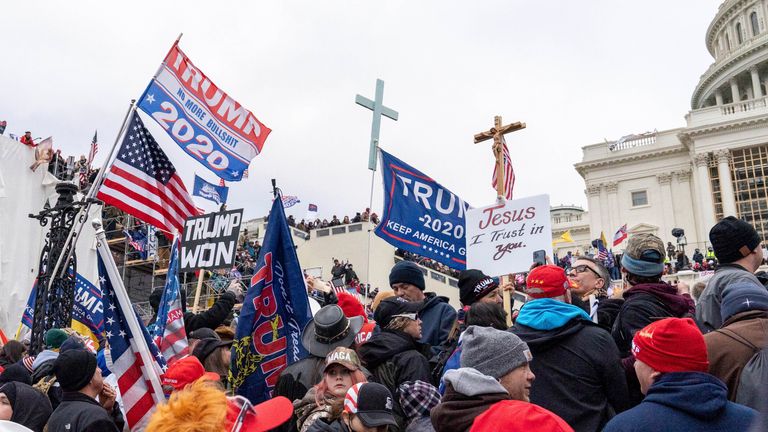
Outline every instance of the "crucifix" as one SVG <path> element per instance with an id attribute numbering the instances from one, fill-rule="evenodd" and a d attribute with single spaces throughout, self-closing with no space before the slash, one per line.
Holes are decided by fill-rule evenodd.
<path id="1" fill-rule="evenodd" d="M 496 180 L 497 198 L 498 202 L 503 204 L 506 195 L 504 178 L 505 178 L 503 155 L 503 138 L 504 134 L 523 129 L 527 126 L 525 123 L 519 122 L 511 123 L 507 125 L 502 125 L 502 116 L 494 116 L 494 127 L 487 131 L 479 133 L 474 136 L 474 140 L 475 144 L 493 139 L 493 151 L 496 163 L 497 181 Z M 501 275 L 500 282 L 502 289 L 503 306 L 507 314 L 507 325 L 512 326 L 512 303 L 510 293 L 511 292 L 504 287 L 510 283 L 510 275 Z"/>
<path id="2" fill-rule="evenodd" d="M 526 128 L 526 124 L 521 122 L 512 123 L 502 126 L 502 116 L 494 116 L 494 127 L 487 131 L 474 135 L 474 144 L 493 139 L 493 144 L 492 148 L 496 163 L 496 171 L 499 177 L 496 183 L 497 194 L 500 202 L 506 196 L 505 183 L 502 179 L 504 178 L 504 168 L 502 143 L 504 134 L 512 132 Z"/>
<path id="3" fill-rule="evenodd" d="M 384 81 L 377 79 L 376 83 L 375 98 L 373 101 L 360 95 L 356 95 L 355 102 L 360 105 L 373 111 L 370 148 L 369 155 L 368 170 L 376 171 L 377 159 L 376 151 L 378 146 L 381 120 L 382 115 L 396 121 L 398 120 L 398 113 L 395 111 L 383 105 L 383 101 Z"/>
<path id="4" fill-rule="evenodd" d="M 373 111 L 368 167 L 372 172 L 369 202 L 369 209 L 372 209 L 375 173 L 377 164 L 377 153 L 381 120 L 382 115 L 396 121 L 398 120 L 398 112 L 391 109 L 383 105 L 384 80 L 377 79 L 376 84 L 375 97 L 373 101 L 358 94 L 355 99 L 355 103 Z M 366 289 L 366 298 L 368 298 L 370 287 L 371 261 L 371 246 L 372 230 L 368 229 L 367 261 L 366 276 L 367 280 Z"/>

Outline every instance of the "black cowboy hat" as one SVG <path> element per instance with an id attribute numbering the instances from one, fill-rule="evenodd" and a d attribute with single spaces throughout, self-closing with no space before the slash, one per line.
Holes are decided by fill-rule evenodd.
<path id="1" fill-rule="evenodd" d="M 312 355 L 320 357 L 326 357 L 329 352 L 338 347 L 350 347 L 363 324 L 363 318 L 358 316 L 347 319 L 339 305 L 333 304 L 322 307 L 305 327 L 302 336 L 302 344 Z"/>

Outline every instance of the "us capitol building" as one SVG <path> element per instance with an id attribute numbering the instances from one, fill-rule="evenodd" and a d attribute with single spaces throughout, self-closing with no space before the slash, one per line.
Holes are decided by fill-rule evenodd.
<path id="1" fill-rule="evenodd" d="M 684 228 L 689 258 L 694 247 L 707 248 L 709 229 L 722 217 L 733 215 L 752 223 L 763 238 L 768 238 L 768 188 L 766 181 L 768 164 L 768 0 L 727 0 L 719 8 L 706 33 L 706 46 L 715 61 L 700 78 L 694 89 L 684 128 L 625 136 L 613 142 L 603 142 L 583 147 L 583 159 L 574 166 L 585 182 L 589 213 L 573 207 L 553 208 L 553 239 L 570 229 L 574 242 L 557 244 L 555 250 L 561 254 L 567 250 L 584 250 L 603 230 L 610 244 L 615 232 L 626 223 L 629 233 L 651 232 L 674 244 L 676 240 L 671 234 L 673 228 Z"/>

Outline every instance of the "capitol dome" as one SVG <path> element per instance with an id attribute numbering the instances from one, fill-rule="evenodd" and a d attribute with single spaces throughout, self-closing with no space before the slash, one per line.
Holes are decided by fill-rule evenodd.
<path id="1" fill-rule="evenodd" d="M 692 95 L 691 106 L 693 110 L 714 106 L 723 106 L 742 103 L 747 105 L 724 107 L 733 110 L 749 110 L 756 103 L 761 107 L 765 107 L 766 83 L 768 79 L 768 32 L 766 28 L 766 16 L 768 16 L 768 1 L 726 0 L 719 8 L 706 33 L 706 46 L 715 61 L 701 77 Z"/>

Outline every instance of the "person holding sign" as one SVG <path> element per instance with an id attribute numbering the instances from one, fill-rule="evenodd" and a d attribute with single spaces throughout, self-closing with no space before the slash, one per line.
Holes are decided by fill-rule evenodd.
<path id="1" fill-rule="evenodd" d="M 431 346 L 433 354 L 438 354 L 440 347 L 449 337 L 457 318 L 457 311 L 449 305 L 447 297 L 439 296 L 432 292 L 425 293 L 425 284 L 424 275 L 417 264 L 407 261 L 400 261 L 392 269 L 389 276 L 390 285 L 396 296 L 410 302 L 423 302 L 423 306 L 419 312 L 419 316 L 422 322 L 422 335 L 420 341 Z"/>
<path id="2" fill-rule="evenodd" d="M 615 414 L 628 408 L 628 393 L 625 375 L 620 362 L 619 351 L 609 333 L 592 321 L 586 312 L 570 303 L 569 283 L 563 269 L 553 265 L 543 265 L 533 269 L 526 278 L 527 293 L 531 298 L 521 309 L 512 331 L 528 344 L 535 360 L 531 364 L 531 370 L 538 377 L 531 389 L 530 398 L 532 403 L 542 406 L 561 417 L 577 431 L 599 431 Z"/>

